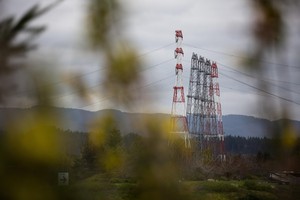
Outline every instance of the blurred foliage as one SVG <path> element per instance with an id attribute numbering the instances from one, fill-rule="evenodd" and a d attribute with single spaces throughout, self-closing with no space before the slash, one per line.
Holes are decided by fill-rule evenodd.
<path id="1" fill-rule="evenodd" d="M 89 170 L 97 170 L 101 172 L 115 173 L 121 170 L 124 156 L 122 150 L 122 141 L 120 131 L 116 129 L 114 123 L 113 119 L 109 116 L 104 116 L 104 119 L 100 119 L 98 123 L 96 123 L 97 127 L 92 130 L 88 135 L 88 139 L 82 151 L 82 159 Z"/>
<path id="2" fill-rule="evenodd" d="M 248 63 L 249 67 L 257 68 L 258 71 L 264 63 L 263 61 L 266 55 L 274 50 L 283 48 L 287 40 L 287 25 L 288 17 L 287 13 L 292 12 L 298 12 L 299 8 L 299 2 L 295 0 L 285 0 L 281 1 L 271 0 L 256 0 L 252 1 L 251 0 L 252 8 L 255 14 L 254 17 L 254 21 L 252 29 L 253 39 L 255 43 L 254 53 Z"/>
<path id="3" fill-rule="evenodd" d="M 168 122 L 152 118 L 140 119 L 146 133 L 143 137 L 132 133 L 125 136 L 118 130 L 117 117 L 108 113 L 90 124 L 90 133 L 87 134 L 79 156 L 74 159 L 68 154 L 66 145 L 70 141 L 65 141 L 66 135 L 52 126 L 63 122 L 62 115 L 52 111 L 55 109 L 47 106 L 54 104 L 48 97 L 56 88 L 45 84 L 43 74 L 34 74 L 33 78 L 34 86 L 34 98 L 40 106 L 36 107 L 36 112 L 27 119 L 21 119 L 5 124 L 6 130 L 0 132 L 0 199 L 132 199 L 189 199 L 194 197 L 190 193 L 194 189 L 184 179 L 198 179 L 217 178 L 222 176 L 239 179 L 260 168 L 263 162 L 255 157 L 250 158 L 239 155 L 229 155 L 227 162 L 223 163 L 213 160 L 209 151 L 198 156 L 195 149 L 185 148 L 184 140 L 176 135 L 169 135 Z M 121 20 L 124 15 L 120 0 L 89 0 L 86 12 L 86 26 L 88 43 L 92 51 L 100 54 L 104 57 L 107 69 L 101 76 L 104 80 L 104 86 L 99 93 L 111 96 L 113 105 L 117 107 L 129 108 L 135 105 L 135 100 L 138 96 L 136 90 L 142 80 L 138 72 L 141 66 L 141 62 L 137 55 L 135 50 L 126 40 L 121 30 Z M 23 62 L 15 62 L 21 58 L 26 60 L 26 54 L 35 47 L 33 40 L 45 30 L 45 26 L 31 26 L 31 22 L 53 8 L 60 0 L 42 9 L 37 5 L 32 7 L 18 19 L 12 16 L 0 20 L 0 103 L 12 88 L 4 86 L 8 83 L 1 78 L 10 79 L 9 74 L 13 73 L 19 68 L 23 66 Z M 257 47 L 252 60 L 261 60 L 268 49 L 281 47 L 285 40 L 283 6 L 279 1 L 263 0 L 257 0 L 252 2 L 257 13 L 253 32 Z M 196 199 L 229 199 L 234 192 L 245 192 L 240 186 L 220 184 L 206 184 L 202 183 L 196 187 Z M 295 133 L 293 127 L 289 124 L 280 124 L 278 130 L 278 147 L 287 149 L 284 155 L 289 155 L 294 152 L 295 141 Z M 272 194 L 262 193 L 270 189 L 268 184 L 262 186 L 255 182 L 245 182 L 244 188 L 251 191 L 238 199 L 260 199 L 264 197 L 273 198 Z M 70 83 L 84 100 L 88 100 L 89 92 L 83 80 L 73 78 Z M 71 187 L 58 187 L 57 173 L 61 171 L 69 171 Z M 201 196 L 205 188 L 210 192 Z M 257 63 L 257 69 L 261 70 L 261 63 Z M 221 193 L 229 192 L 225 198 Z M 256 159 L 260 161 L 257 165 Z M 4 1 L 0 1 L 1 6 Z"/>
<path id="4" fill-rule="evenodd" d="M 133 49 L 128 47 L 123 46 L 117 50 L 113 52 L 109 53 L 108 58 L 108 64 L 107 62 L 108 68 L 107 73 L 105 77 L 105 81 L 104 88 L 108 96 L 112 97 L 116 103 L 120 103 L 130 107 L 134 100 L 136 95 L 140 77 L 139 76 L 139 71 L 141 66 L 140 61 Z"/>
<path id="5" fill-rule="evenodd" d="M 0 84 L 1 82 L 0 91 L 0 104 L 4 103 L 7 96 L 12 90 L 16 90 L 14 80 L 10 80 L 12 79 L 10 75 L 20 68 L 24 66 L 19 60 L 23 58 L 27 53 L 35 47 L 32 43 L 33 39 L 40 34 L 45 30 L 45 26 L 31 26 L 30 23 L 37 18 L 50 9 L 50 7 L 45 8 L 41 9 L 37 6 L 35 6 L 30 9 L 18 19 L 13 16 L 6 17 L 2 19 L 0 17 Z M 22 35 L 24 39 L 20 39 Z M 4 1 L 0 6 L 3 5 Z"/>
<path id="6" fill-rule="evenodd" d="M 272 63 L 265 61 L 273 57 L 282 58 L 286 57 L 284 50 L 287 45 L 289 34 L 291 34 L 291 25 L 289 25 L 289 20 L 293 20 L 294 17 L 300 17 L 299 10 L 300 6 L 299 1 L 291 0 L 275 1 L 277 0 L 256 0 L 251 2 L 252 8 L 255 13 L 254 21 L 252 29 L 253 40 L 255 45 L 250 58 L 246 64 L 246 66 L 253 70 L 259 78 L 258 81 L 258 87 L 267 92 L 273 93 L 272 87 L 272 83 L 265 81 L 262 77 L 267 76 L 268 68 Z M 286 163 L 286 167 L 288 168 L 292 165 L 297 165 L 300 161 L 293 161 L 296 163 L 292 164 L 289 160 L 290 151 L 291 152 L 295 150 L 297 141 L 296 134 L 297 136 L 295 125 L 287 120 L 277 121 L 277 125 L 270 131 L 270 137 L 276 137 L 278 142 L 274 144 L 278 149 L 277 153 L 281 159 L 279 165 L 283 167 L 281 163 Z M 269 98 L 262 98 L 259 104 L 264 111 L 272 118 L 290 119 L 290 110 L 288 103 L 282 100 L 279 104 Z M 277 78 L 282 77 L 288 78 L 291 81 L 296 80 L 299 76 L 294 79 L 296 74 L 291 75 L 287 65 L 282 65 L 281 68 L 277 68 L 273 67 L 273 73 Z M 282 96 L 286 99 L 293 99 L 293 95 L 280 92 L 275 95 Z M 300 49 L 296 49 L 295 51 L 300 51 Z M 286 89 L 289 90 L 291 85 Z"/>
<path id="7" fill-rule="evenodd" d="M 255 12 L 256 10 L 256 19 L 254 27 L 254 31 L 253 33 L 258 43 L 260 48 L 267 49 L 272 47 L 276 47 L 278 48 L 283 41 L 284 43 L 284 30 L 283 17 L 280 9 L 280 5 L 275 1 L 271 0 L 255 0 L 253 1 Z"/>
<path id="8" fill-rule="evenodd" d="M 59 3 L 59 1 L 44 8 L 40 8 L 37 4 L 31 8 L 17 20 L 14 16 L 7 17 L 0 20 L 0 62 L 1 64 L 0 69 L 0 73 L 12 71 L 19 67 L 14 65 L 13 62 L 14 59 L 25 56 L 29 51 L 35 48 L 35 45 L 32 44 L 32 41 L 45 30 L 46 26 L 33 26 L 29 24 L 36 19 L 50 10 Z M 24 36 L 21 40 L 19 36 Z"/>
<path id="9" fill-rule="evenodd" d="M 68 84 L 83 101 L 88 102 L 90 101 L 90 94 L 87 86 L 85 82 L 80 76 L 80 74 L 74 73 L 70 73 L 64 77 L 64 81 Z"/>
<path id="10" fill-rule="evenodd" d="M 34 38 L 46 29 L 44 26 L 32 27 L 28 24 L 43 13 L 38 7 L 39 6 L 34 6 L 28 11 L 18 20 L 16 21 L 14 17 L 8 17 L 0 21 L 0 43 L 1 47 L 0 52 L 1 71 L 12 70 L 13 66 L 10 65 L 11 60 L 18 56 L 22 56 L 35 47 L 31 43 L 33 38 Z M 24 40 L 16 42 L 19 35 L 26 33 L 30 35 Z"/>
<path id="11" fill-rule="evenodd" d="M 122 11 L 121 6 L 118 0 L 89 0 L 89 4 L 87 12 L 87 27 L 88 32 L 87 37 L 89 41 L 90 46 L 97 50 L 99 48 L 105 50 L 103 51 L 108 51 L 111 46 L 116 39 L 116 35 L 109 34 L 120 26 L 119 22 L 122 16 Z"/>
<path id="12" fill-rule="evenodd" d="M 29 92 L 36 95 L 32 97 L 41 105 L 45 105 L 37 108 L 35 112 L 23 119 L 18 118 L 7 122 L 4 126 L 5 130 L 1 133 L 0 147 L 0 174 L 1 178 L 0 189 L 0 199 L 58 199 L 60 195 L 63 196 L 56 186 L 57 182 L 57 172 L 62 165 L 68 160 L 63 150 L 64 140 L 52 126 L 60 123 L 59 116 L 55 116 L 50 108 L 44 106 L 51 105 L 48 98 L 53 89 L 44 85 L 44 81 L 41 81 L 41 74 L 35 77 L 32 73 L 33 90 Z M 35 5 L 18 18 L 11 16 L 5 17 L 1 15 L 0 24 L 0 80 L 1 84 L 0 91 L 0 103 L 5 106 L 8 100 L 10 101 L 9 95 L 13 93 L 17 98 L 16 91 L 19 90 L 18 85 L 23 82 L 16 78 L 15 74 L 21 73 L 25 76 L 31 73 L 23 69 L 28 61 L 26 55 L 37 46 L 33 44 L 34 39 L 38 36 L 45 30 L 45 26 L 31 25 L 34 21 L 57 5 L 60 1 L 57 1 L 44 8 Z M 2 1 L 0 6 L 7 4 L 7 1 Z"/>
<path id="13" fill-rule="evenodd" d="M 103 88 L 104 94 L 110 97 L 117 106 L 124 105 L 125 107 L 129 107 L 134 104 L 134 99 L 136 95 L 136 88 L 138 88 L 140 78 L 138 72 L 141 66 L 140 60 L 137 56 L 136 52 L 126 40 L 121 32 L 121 20 L 124 13 L 121 4 L 118 0 L 91 0 L 87 12 L 87 34 L 90 47 L 95 51 L 98 51 L 104 54 L 106 65 L 108 69 L 104 75 L 104 81 L 105 83 Z"/>

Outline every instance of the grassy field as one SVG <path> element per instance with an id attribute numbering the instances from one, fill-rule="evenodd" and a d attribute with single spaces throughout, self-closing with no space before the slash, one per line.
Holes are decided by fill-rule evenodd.
<path id="1" fill-rule="evenodd" d="M 202 181 L 179 181 L 178 184 L 180 184 L 183 193 L 187 194 L 188 199 L 193 199 L 206 200 L 210 199 L 217 200 L 270 200 L 282 199 L 286 200 L 293 199 L 300 199 L 300 185 L 282 185 L 275 183 L 271 183 L 264 180 L 255 179 L 257 180 L 245 180 L 237 181 L 239 180 L 221 181 L 214 180 Z M 114 199 L 120 200 L 139 199 L 140 190 L 139 183 L 126 179 L 120 179 L 110 178 L 102 174 L 98 174 L 75 183 L 71 185 L 68 189 L 75 193 L 81 199 Z"/>
<path id="2" fill-rule="evenodd" d="M 274 191 L 276 187 L 274 184 L 268 183 L 263 181 L 255 180 L 247 180 L 243 181 L 205 181 L 185 182 L 191 189 L 192 196 L 196 199 L 215 199 L 217 200 L 230 199 L 276 199 L 278 198 L 274 195 Z"/>

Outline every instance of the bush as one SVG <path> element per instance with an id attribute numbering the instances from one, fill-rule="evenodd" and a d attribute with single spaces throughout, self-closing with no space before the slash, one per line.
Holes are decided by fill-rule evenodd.
<path id="1" fill-rule="evenodd" d="M 239 190 L 238 187 L 237 187 L 229 182 L 225 181 L 217 181 L 215 182 L 207 182 L 202 186 L 203 190 L 211 192 L 226 193 L 233 192 L 237 192 Z"/>
<path id="2" fill-rule="evenodd" d="M 277 198 L 277 197 L 270 193 L 265 192 L 251 191 L 253 192 L 248 192 L 243 196 L 238 199 L 240 200 L 276 200 Z"/>
<path id="3" fill-rule="evenodd" d="M 272 185 L 268 184 L 270 183 L 260 181 L 252 180 L 247 180 L 245 181 L 244 182 L 244 187 L 249 190 L 262 191 L 267 191 L 269 192 L 273 191 Z"/>
<path id="4" fill-rule="evenodd" d="M 119 184 L 117 188 L 118 188 L 118 193 L 120 197 L 124 200 L 132 200 L 137 198 L 138 194 L 138 188 L 136 184 L 128 183 L 122 183 L 120 184 Z"/>

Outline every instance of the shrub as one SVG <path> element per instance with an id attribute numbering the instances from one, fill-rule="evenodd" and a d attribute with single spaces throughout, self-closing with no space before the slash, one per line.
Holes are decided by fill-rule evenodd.
<path id="1" fill-rule="evenodd" d="M 271 192 L 273 189 L 271 185 L 269 183 L 260 181 L 252 180 L 248 180 L 244 181 L 244 187 L 249 190 L 263 191 L 267 191 Z"/>

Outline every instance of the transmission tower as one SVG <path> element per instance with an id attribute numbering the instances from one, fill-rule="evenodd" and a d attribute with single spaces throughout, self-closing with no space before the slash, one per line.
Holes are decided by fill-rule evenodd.
<path id="1" fill-rule="evenodd" d="M 218 74 L 218 68 L 216 63 L 197 55 L 193 52 L 191 60 L 191 68 L 190 77 L 187 106 L 187 110 L 186 115 L 188 123 L 188 128 L 189 132 L 194 139 L 196 139 L 198 148 L 203 152 L 210 152 L 213 157 L 225 160 L 224 147 L 224 139 L 222 117 L 220 98 L 220 92 L 219 83 L 217 82 Z"/>
<path id="2" fill-rule="evenodd" d="M 189 133 L 188 134 L 187 120 L 185 114 L 186 111 L 185 106 L 184 86 L 183 85 L 183 76 L 182 78 L 183 72 L 182 57 L 185 55 L 181 46 L 183 38 L 183 35 L 181 30 L 176 30 L 175 33 L 175 39 L 177 46 L 174 52 L 175 59 L 177 59 L 177 62 L 175 68 L 176 80 L 175 85 L 173 88 L 174 92 L 173 93 L 173 98 L 171 114 L 171 134 L 179 134 L 184 137 L 185 141 L 185 146 L 190 148 Z"/>

